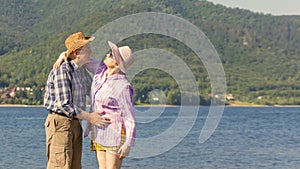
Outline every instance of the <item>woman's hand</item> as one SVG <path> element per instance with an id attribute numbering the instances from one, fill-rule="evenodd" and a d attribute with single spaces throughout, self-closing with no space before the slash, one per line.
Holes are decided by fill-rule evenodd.
<path id="1" fill-rule="evenodd" d="M 67 59 L 68 59 L 66 55 L 66 51 L 64 52 L 62 52 L 56 62 L 54 63 L 53 68 L 54 69 L 58 69 L 63 62 L 65 62 L 67 65 L 68 61 Z"/>
<path id="2" fill-rule="evenodd" d="M 118 158 L 122 159 L 129 155 L 130 150 L 130 146 L 124 145 L 122 145 L 119 150 L 118 153 L 118 155 L 119 153 Z"/>

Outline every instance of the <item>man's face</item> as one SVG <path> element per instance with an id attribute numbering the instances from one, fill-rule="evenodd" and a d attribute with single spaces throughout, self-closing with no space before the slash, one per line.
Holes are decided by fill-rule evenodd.
<path id="1" fill-rule="evenodd" d="M 78 60 L 79 63 L 80 61 L 81 65 L 87 64 L 86 63 L 90 62 L 90 57 L 92 54 L 92 50 L 90 49 L 90 45 L 88 44 L 84 46 L 78 50 L 78 56 L 77 54 Z"/>

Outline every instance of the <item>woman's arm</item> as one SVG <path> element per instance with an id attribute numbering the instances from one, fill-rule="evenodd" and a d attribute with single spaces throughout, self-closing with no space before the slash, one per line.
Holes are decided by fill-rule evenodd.
<path id="1" fill-rule="evenodd" d="M 94 75 L 95 74 L 98 67 L 100 63 L 101 62 L 93 58 L 91 58 L 89 63 L 85 64 L 84 67 L 90 72 Z"/>
<path id="2" fill-rule="evenodd" d="M 121 109 L 122 115 L 122 121 L 124 122 L 126 139 L 125 142 L 120 148 L 118 152 L 119 156 L 120 159 L 124 158 L 129 155 L 131 146 L 133 147 L 136 136 L 136 130 L 135 123 L 134 110 L 133 91 L 132 87 L 129 85 L 122 91 L 121 95 L 120 100 L 122 104 L 123 105 Z"/>
<path id="3" fill-rule="evenodd" d="M 90 72 L 94 75 L 100 63 L 101 62 L 93 58 L 91 58 L 89 63 L 88 63 L 83 66 Z M 64 52 L 62 52 L 56 61 L 53 66 L 53 69 L 58 69 L 64 61 L 67 65 L 68 63 L 68 58 L 66 56 L 66 51 Z"/>
<path id="4" fill-rule="evenodd" d="M 68 64 L 68 58 L 66 56 L 66 51 L 64 52 L 62 52 L 56 61 L 53 66 L 53 69 L 58 69 L 63 62 L 66 62 L 64 63 Z"/>
<path id="5" fill-rule="evenodd" d="M 121 95 L 120 99 L 123 106 L 122 107 L 122 119 L 124 123 L 126 134 L 126 139 L 124 144 L 129 146 L 133 146 L 134 144 L 135 139 L 136 135 L 136 128 L 134 112 L 134 103 L 133 96 L 134 92 L 132 87 L 129 84 L 123 91 L 121 94 Z"/>

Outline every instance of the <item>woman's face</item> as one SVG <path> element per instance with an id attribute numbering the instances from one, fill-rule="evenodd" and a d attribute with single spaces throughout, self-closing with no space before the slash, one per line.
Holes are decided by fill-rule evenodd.
<path id="1" fill-rule="evenodd" d="M 117 63 L 115 59 L 115 58 L 111 52 L 110 51 L 107 55 L 106 53 L 106 56 L 104 60 L 105 65 L 109 68 L 114 68 L 119 65 Z"/>

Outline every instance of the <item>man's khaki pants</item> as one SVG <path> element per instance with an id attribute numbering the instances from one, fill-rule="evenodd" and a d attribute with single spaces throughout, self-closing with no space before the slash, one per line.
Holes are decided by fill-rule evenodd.
<path id="1" fill-rule="evenodd" d="M 49 114 L 45 122 L 46 140 L 46 152 L 48 160 L 47 169 L 81 169 L 82 144 L 82 128 L 80 123 L 78 119 L 74 119 L 62 116 L 55 114 Z"/>

